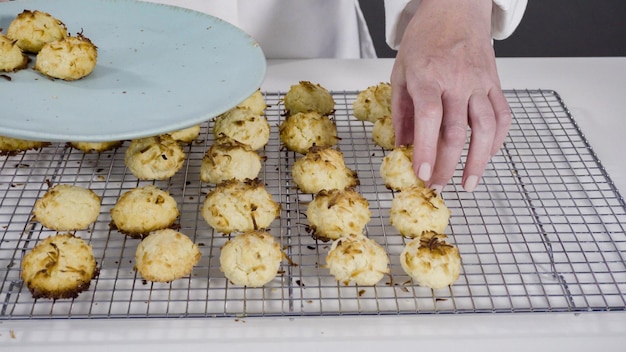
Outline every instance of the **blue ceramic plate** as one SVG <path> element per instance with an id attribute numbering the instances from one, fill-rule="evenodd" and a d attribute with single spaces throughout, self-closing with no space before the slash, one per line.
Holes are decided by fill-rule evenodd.
<path id="1" fill-rule="evenodd" d="M 72 36 L 81 31 L 98 47 L 98 62 L 92 74 L 78 81 L 51 80 L 33 70 L 34 56 L 29 68 L 13 73 L 2 73 L 0 80 L 0 135 L 42 141 L 105 141 L 129 139 L 160 134 L 192 126 L 225 112 L 252 94 L 262 83 L 266 70 L 266 62 L 262 50 L 254 39 L 234 26 L 215 17 L 189 10 L 165 5 L 128 0 L 21 0 L 0 4 L 0 28 L 6 29 L 15 16 L 25 9 L 45 11 L 64 22 Z"/>

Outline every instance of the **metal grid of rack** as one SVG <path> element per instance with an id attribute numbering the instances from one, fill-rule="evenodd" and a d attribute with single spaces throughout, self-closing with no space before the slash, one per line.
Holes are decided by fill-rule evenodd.
<path id="1" fill-rule="evenodd" d="M 198 213 L 209 187 L 198 180 L 202 156 L 213 140 L 210 121 L 202 125 L 201 137 L 186 147 L 187 159 L 184 168 L 168 181 L 138 181 L 124 166 L 124 147 L 110 152 L 86 154 L 60 143 L 0 160 L 0 319 L 19 319 L 150 317 L 209 317 L 371 315 L 500 312 L 569 312 L 626 310 L 626 205 L 556 92 L 539 90 L 513 90 L 505 92 L 515 118 L 502 152 L 490 161 L 480 186 L 474 193 L 465 193 L 460 186 L 461 166 L 442 195 L 453 214 L 447 232 L 450 241 L 458 246 L 462 257 L 462 275 L 452 286 L 438 291 L 416 286 L 402 270 L 398 258 L 406 242 L 389 223 L 388 213 L 394 193 L 384 187 L 378 169 L 385 152 L 371 142 L 371 125 L 352 118 L 351 107 L 357 92 L 332 92 L 336 101 L 335 119 L 340 137 L 339 146 L 349 167 L 357 171 L 360 181 L 359 192 L 369 200 L 372 217 L 365 234 L 385 247 L 391 259 L 391 274 L 375 286 L 347 286 L 336 282 L 323 265 L 330 243 L 317 241 L 307 232 L 306 207 L 312 196 L 299 193 L 291 180 L 290 167 L 299 155 L 280 148 L 277 126 L 284 117 L 280 92 L 266 92 L 267 116 L 272 126 L 272 137 L 262 153 L 267 159 L 259 177 L 282 208 L 281 215 L 268 230 L 279 240 L 292 263 L 284 261 L 278 276 L 261 289 L 232 286 L 219 270 L 219 249 L 229 237 L 214 232 Z M 97 222 L 87 230 L 75 233 L 92 244 L 100 272 L 89 289 L 72 300 L 34 300 L 20 278 L 21 257 L 42 239 L 54 233 L 31 220 L 32 205 L 53 184 L 73 184 L 90 188 L 102 197 L 102 210 Z M 139 240 L 129 238 L 110 228 L 109 210 L 123 192 L 150 182 L 171 193 L 179 203 L 179 229 L 200 246 L 203 257 L 190 276 L 167 283 L 146 282 L 133 270 L 134 254 Z"/>

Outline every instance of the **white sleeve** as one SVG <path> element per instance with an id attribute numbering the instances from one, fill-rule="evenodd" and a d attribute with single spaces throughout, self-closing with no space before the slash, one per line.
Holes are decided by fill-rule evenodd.
<path id="1" fill-rule="evenodd" d="M 387 44 L 393 49 L 397 49 L 400 43 L 403 34 L 408 24 L 418 7 L 420 0 L 385 0 L 386 36 Z M 491 23 L 492 33 L 492 38 L 499 40 L 504 39 L 511 35 L 520 23 L 527 5 L 527 0 L 493 0 L 492 19 Z"/>

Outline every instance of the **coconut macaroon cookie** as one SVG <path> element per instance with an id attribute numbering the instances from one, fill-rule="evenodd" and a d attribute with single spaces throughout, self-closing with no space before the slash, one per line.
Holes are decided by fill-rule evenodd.
<path id="1" fill-rule="evenodd" d="M 461 261 L 458 248 L 445 241 L 446 235 L 433 232 L 426 232 L 419 238 L 415 238 L 406 245 L 400 256 L 400 262 L 403 269 L 418 285 L 428 287 L 434 289 L 439 289 L 450 285 L 457 280 L 460 274 L 461 265 Z"/>
<path id="2" fill-rule="evenodd" d="M 373 240 L 362 235 L 350 234 L 349 236 L 338 239 L 334 241 L 326 257 L 326 264 L 330 271 L 337 281 L 347 285 L 351 282 L 361 285 L 374 285 L 380 281 L 384 276 L 390 272 L 389 265 L 389 258 L 383 247 Z"/>
<path id="3" fill-rule="evenodd" d="M 337 144 L 337 128 L 334 122 L 327 116 L 314 111 L 309 112 L 300 112 L 286 117 L 279 127 L 279 136 L 280 140 L 288 149 L 302 154 L 306 154 L 311 146 L 333 146 Z"/>
<path id="4" fill-rule="evenodd" d="M 395 145 L 395 132 L 392 124 L 392 120 L 391 115 L 385 115 L 375 121 L 372 131 L 372 139 L 375 144 L 386 150 L 390 150 L 394 149 Z"/>
<path id="5" fill-rule="evenodd" d="M 301 81 L 296 85 L 292 85 L 284 97 L 284 106 L 289 115 L 292 115 L 301 112 L 315 111 L 323 115 L 330 115 L 334 110 L 335 106 L 335 102 L 329 91 L 325 88 L 318 84 L 314 84 L 308 81 Z"/>
<path id="6" fill-rule="evenodd" d="M 306 155 L 295 161 L 292 170 L 292 176 L 295 183 L 302 192 L 307 193 L 315 194 L 324 189 L 328 190 L 333 189 L 343 189 L 358 186 L 359 182 L 356 172 L 348 168 L 345 164 L 343 157 L 343 153 L 330 147 L 319 147 L 315 146 L 310 149 Z"/>
<path id="7" fill-rule="evenodd" d="M 279 244 L 271 234 L 265 231 L 250 231 L 238 235 L 226 242 L 221 249 L 220 260 L 220 269 L 224 274 L 226 278 L 236 285 L 240 285 L 250 287 L 260 287 L 268 283 L 276 277 L 281 263 L 284 256 Z"/>
<path id="8" fill-rule="evenodd" d="M 97 263 L 94 257 L 92 247 L 80 238 L 70 234 L 58 234 L 45 239 L 24 255 L 21 265 L 21 278 L 31 292 L 34 299 L 44 298 L 57 299 L 75 298 L 82 292 L 88 289 L 91 281 L 98 273 Z"/>
<path id="9" fill-rule="evenodd" d="M 248 179 L 255 179 L 258 175 L 262 167 L 261 158 L 259 154 L 249 146 L 236 141 L 224 135 L 216 140 L 214 144 L 208 149 L 203 157 L 200 172 L 200 181 L 216 184 L 226 180 L 233 179 L 243 180 Z"/>
<path id="10" fill-rule="evenodd" d="M 110 211 L 113 226 L 122 233 L 134 238 L 138 238 L 152 231 L 163 229 L 171 226 L 179 215 L 179 211 L 175 199 L 167 192 L 160 189 L 153 185 L 146 186 L 132 189 L 122 194 Z"/>
<path id="11" fill-rule="evenodd" d="M 21 152 L 34 149 L 40 149 L 51 144 L 48 142 L 34 141 L 26 140 L 3 136 L 0 136 L 0 155 L 15 155 Z"/>
<path id="12" fill-rule="evenodd" d="M 395 227 L 404 237 L 415 238 L 419 238 L 423 233 L 431 231 L 439 233 L 443 233 L 448 224 L 451 213 L 445 204 L 443 199 L 432 189 L 420 187 L 412 187 L 401 190 L 393 199 L 389 214 L 391 225 Z"/>
<path id="13" fill-rule="evenodd" d="M 46 228 L 58 231 L 71 231 L 85 229 L 96 220 L 100 212 L 101 206 L 101 198 L 91 190 L 79 186 L 63 184 L 59 184 L 54 186 L 47 191 L 44 196 L 36 201 L 33 210 L 34 220 L 39 222 Z"/>
<path id="14" fill-rule="evenodd" d="M 190 143 L 194 141 L 200 134 L 201 127 L 199 124 L 187 128 L 167 133 L 169 135 L 175 140 L 182 143 Z"/>
<path id="15" fill-rule="evenodd" d="M 248 145 L 254 150 L 258 150 L 262 148 L 268 143 L 270 136 L 270 125 L 266 117 L 247 108 L 233 108 L 215 119 L 213 130 L 214 135 L 216 139 L 223 135 L 227 136 L 241 143 Z"/>
<path id="16" fill-rule="evenodd" d="M 78 80 L 90 74 L 96 66 L 97 60 L 97 47 L 86 37 L 79 33 L 77 36 L 68 36 L 56 41 L 50 42 L 45 44 L 38 53 L 35 64 L 34 69 L 47 76 L 68 81 Z"/>
<path id="17" fill-rule="evenodd" d="M 353 104 L 353 115 L 359 120 L 364 121 L 368 121 L 373 123 L 380 118 L 384 116 L 391 115 L 391 85 L 388 83 L 379 83 L 378 85 L 369 87 L 358 94 Z"/>
<path id="18" fill-rule="evenodd" d="M 138 178 L 142 180 L 162 180 L 174 176 L 178 170 L 182 167 L 186 156 L 181 146 L 168 134 L 163 135 L 132 140 L 125 153 L 125 163 L 129 170 Z"/>
<path id="19" fill-rule="evenodd" d="M 201 257 L 201 253 L 197 245 L 186 235 L 180 232 L 170 229 L 162 229 L 151 233 L 139 243 L 135 253 L 135 269 L 141 276 L 145 280 L 155 282 L 169 282 L 190 275 L 194 266 L 198 263 Z"/>
<path id="20" fill-rule="evenodd" d="M 406 188 L 415 186 L 424 187 L 425 183 L 417 177 L 413 168 L 412 160 L 413 156 L 413 146 L 400 146 L 395 148 L 382 159 L 379 171 L 387 188 L 396 191 L 401 191 Z"/>
<path id="21" fill-rule="evenodd" d="M 254 114 L 261 115 L 266 111 L 267 105 L 264 98 L 259 88 L 253 94 L 244 100 L 244 101 L 237 105 L 237 108 L 246 108 L 253 112 Z"/>
<path id="22" fill-rule="evenodd" d="M 122 145 L 123 141 L 112 141 L 108 142 L 70 142 L 69 145 L 74 148 L 82 151 L 88 153 L 94 152 L 99 153 L 110 150 L 118 148 Z"/>
<path id="23" fill-rule="evenodd" d="M 259 179 L 243 181 L 232 179 L 218 184 L 207 196 L 202 206 L 201 213 L 206 222 L 217 231 L 226 234 L 233 232 L 244 232 L 268 228 L 274 219 L 280 215 L 281 206 L 273 200 L 271 195 L 267 192 L 263 183 Z"/>
<path id="24" fill-rule="evenodd" d="M 17 40 L 17 44 L 23 51 L 33 53 L 38 53 L 45 44 L 51 42 L 62 39 L 68 35 L 65 24 L 48 13 L 36 10 L 25 10 L 16 16 L 7 29 L 6 36 L 14 40 Z"/>
<path id="25" fill-rule="evenodd" d="M 306 212 L 306 216 L 310 227 L 313 233 L 314 238 L 322 240 L 334 240 L 352 234 L 362 234 L 366 225 L 370 220 L 371 214 L 368 201 L 354 189 L 349 188 L 344 190 L 332 189 L 334 190 L 323 190 L 317 193 L 314 199 L 308 205 Z"/>
<path id="26" fill-rule="evenodd" d="M 0 34 L 0 71 L 5 72 L 13 72 L 27 67 L 29 60 L 28 56 L 24 54 L 17 44 L 17 41 Z"/>

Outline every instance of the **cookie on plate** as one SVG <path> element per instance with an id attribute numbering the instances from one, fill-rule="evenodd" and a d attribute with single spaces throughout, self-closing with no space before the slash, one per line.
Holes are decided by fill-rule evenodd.
<path id="1" fill-rule="evenodd" d="M 213 132 L 216 139 L 223 135 L 227 136 L 241 143 L 248 145 L 254 150 L 258 150 L 262 148 L 268 143 L 270 136 L 270 125 L 266 117 L 248 108 L 234 108 L 217 117 L 214 124 Z"/>
<path id="2" fill-rule="evenodd" d="M 82 292 L 89 288 L 91 280 L 98 275 L 98 270 L 92 247 L 80 238 L 70 234 L 58 234 L 45 239 L 24 255 L 21 265 L 21 277 L 31 293 L 34 299 L 44 298 L 53 299 L 62 299 L 75 298 Z"/>
<path id="3" fill-rule="evenodd" d="M 49 77 L 56 78 L 68 81 L 78 80 L 92 73 L 97 64 L 97 47 L 92 43 L 90 39 L 79 33 L 77 36 L 68 36 L 56 41 L 46 43 L 37 54 L 34 69 Z"/>
<path id="4" fill-rule="evenodd" d="M 122 233 L 134 238 L 139 238 L 153 231 L 164 229 L 173 225 L 179 214 L 179 212 L 176 200 L 167 192 L 160 189 L 153 185 L 149 185 L 129 190 L 122 194 L 110 211 L 113 226 Z"/>
<path id="5" fill-rule="evenodd" d="M 23 51 L 33 53 L 38 53 L 45 44 L 51 42 L 62 39 L 68 35 L 67 29 L 65 24 L 48 13 L 36 10 L 25 10 L 16 16 L 7 29 L 6 36 L 13 40 L 17 40 L 17 44 Z"/>
<path id="6" fill-rule="evenodd" d="M 169 178 L 175 175 L 178 170 L 182 167 L 186 156 L 182 148 L 171 136 L 166 134 L 162 135 L 132 140 L 125 153 L 125 163 L 128 168 L 138 179 L 145 180 L 161 180 Z"/>
<path id="7" fill-rule="evenodd" d="M 108 142 L 71 142 L 69 143 L 71 147 L 82 151 L 86 153 L 96 152 L 97 153 L 101 153 L 110 150 L 118 148 L 122 145 L 123 141 L 110 141 Z"/>
<path id="8" fill-rule="evenodd" d="M 391 84 L 382 82 L 375 86 L 371 86 L 359 93 L 356 98 L 353 104 L 353 114 L 358 120 L 371 122 L 374 123 L 381 117 L 391 115 Z"/>
<path id="9" fill-rule="evenodd" d="M 14 72 L 27 67 L 29 60 L 28 56 L 24 54 L 17 44 L 17 41 L 0 34 L 0 72 Z"/>
<path id="10" fill-rule="evenodd" d="M 306 217 L 314 238 L 324 241 L 337 239 L 352 234 L 362 234 L 366 225 L 370 220 L 371 214 L 368 201 L 354 189 L 349 188 L 344 190 L 332 189 L 334 190 L 323 190 L 317 193 L 312 201 L 308 204 L 306 212 Z"/>
<path id="11" fill-rule="evenodd" d="M 50 142 L 33 141 L 3 136 L 0 136 L 0 155 L 7 155 L 12 156 L 20 153 L 24 151 L 35 149 L 39 149 L 50 145 Z"/>
<path id="12" fill-rule="evenodd" d="M 448 225 L 451 213 L 441 197 L 432 189 L 420 187 L 409 187 L 396 194 L 394 198 L 389 212 L 390 222 L 404 237 L 415 238 L 419 238 L 424 233 L 432 231 L 442 234 Z"/>
<path id="13" fill-rule="evenodd" d="M 330 271 L 337 281 L 347 285 L 352 282 L 358 285 L 374 285 L 380 281 L 384 276 L 390 272 L 389 265 L 389 258 L 383 247 L 373 240 L 362 235 L 352 234 L 346 237 L 343 237 L 334 241 L 326 257 L 326 264 Z"/>
<path id="14" fill-rule="evenodd" d="M 207 196 L 202 206 L 201 213 L 206 222 L 217 231 L 226 234 L 233 232 L 245 232 L 268 228 L 275 218 L 280 215 L 281 205 L 275 202 L 265 188 L 264 184 L 259 179 L 242 181 L 231 179 L 218 184 Z"/>
<path id="15" fill-rule="evenodd" d="M 33 210 L 34 220 L 39 222 L 46 228 L 58 231 L 71 231 L 85 229 L 95 222 L 100 212 L 101 206 L 101 199 L 96 193 L 89 189 L 73 185 L 59 184 L 52 187 L 39 199 L 35 203 Z"/>
<path id="16" fill-rule="evenodd" d="M 307 193 L 315 194 L 324 189 L 328 190 L 333 189 L 343 189 L 358 186 L 359 182 L 356 172 L 348 168 L 345 164 L 343 157 L 343 153 L 330 147 L 320 147 L 314 146 L 308 151 L 306 155 L 295 161 L 292 170 L 292 176 L 295 183 L 302 192 Z"/>
<path id="17" fill-rule="evenodd" d="M 262 167 L 261 158 L 259 154 L 249 146 L 236 141 L 224 135 L 216 140 L 214 144 L 208 149 L 203 157 L 200 172 L 200 178 L 202 182 L 217 184 L 223 181 L 231 179 L 245 180 L 246 179 L 256 179 Z"/>
<path id="18" fill-rule="evenodd" d="M 375 121 L 372 131 L 372 139 L 375 144 L 386 150 L 390 150 L 394 149 L 395 145 L 395 132 L 392 124 L 392 120 L 391 115 L 385 115 Z"/>
<path id="19" fill-rule="evenodd" d="M 180 232 L 170 229 L 163 229 L 152 232 L 139 243 L 135 253 L 135 269 L 144 280 L 155 282 L 169 282 L 190 275 L 194 266 L 198 263 L 201 257 L 201 253 L 197 245 L 186 235 Z"/>
<path id="20" fill-rule="evenodd" d="M 238 235 L 226 242 L 221 249 L 220 260 L 220 269 L 228 280 L 236 285 L 251 287 L 260 287 L 265 285 L 276 277 L 281 263 L 284 256 L 279 244 L 271 234 L 265 231 L 250 231 Z"/>
<path id="21" fill-rule="evenodd" d="M 334 110 L 335 106 L 335 102 L 330 92 L 325 88 L 318 84 L 314 84 L 308 81 L 300 81 L 297 85 L 292 85 L 284 97 L 284 106 L 288 115 L 292 115 L 301 112 L 315 111 L 322 115 L 330 115 Z"/>
<path id="22" fill-rule="evenodd" d="M 337 133 L 337 129 L 335 123 L 327 116 L 314 111 L 308 112 L 300 112 L 286 117 L 279 127 L 279 136 L 280 140 L 288 149 L 302 154 L 306 154 L 311 146 L 332 146 L 336 145 L 338 140 Z"/>
<path id="23" fill-rule="evenodd" d="M 401 191 L 405 188 L 418 186 L 419 187 L 424 187 L 425 183 L 417 177 L 413 168 L 412 158 L 413 158 L 413 146 L 400 146 L 395 148 L 384 157 L 381 163 L 379 171 L 381 176 L 384 180 L 385 186 L 389 189 L 397 191 Z"/>
<path id="24" fill-rule="evenodd" d="M 426 232 L 419 238 L 415 238 L 406 245 L 400 256 L 400 262 L 403 269 L 418 285 L 428 287 L 434 289 L 439 289 L 450 285 L 457 280 L 460 274 L 461 265 L 461 261 L 458 248 L 445 241 L 446 235 L 433 232 Z"/>

